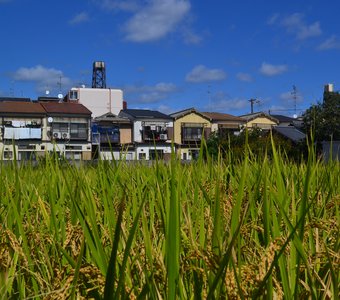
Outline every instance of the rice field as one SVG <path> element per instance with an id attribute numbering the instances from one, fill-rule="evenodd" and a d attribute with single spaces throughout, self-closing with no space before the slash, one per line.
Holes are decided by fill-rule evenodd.
<path id="1" fill-rule="evenodd" d="M 184 165 L 174 157 L 167 163 L 157 161 L 151 165 L 101 161 L 94 165 L 78 165 L 47 158 L 36 166 L 29 164 L 0 164 L 1 177 L 0 196 L 0 299 L 237 299 L 337 299 L 339 295 L 340 259 L 339 242 L 340 162 L 317 160 L 311 147 L 308 161 L 298 164 L 289 162 L 274 146 L 273 156 L 259 159 L 246 150 L 243 160 L 234 161 L 232 155 L 224 159 L 200 159 L 193 163 Z"/>

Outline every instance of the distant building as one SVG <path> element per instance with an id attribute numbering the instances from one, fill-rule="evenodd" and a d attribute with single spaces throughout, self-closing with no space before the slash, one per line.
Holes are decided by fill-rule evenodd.
<path id="1" fill-rule="evenodd" d="M 220 137 L 225 136 L 230 133 L 238 133 L 242 127 L 243 124 L 245 124 L 245 120 L 239 117 L 228 114 L 215 112 L 202 112 L 202 116 L 203 115 L 209 118 L 211 122 L 211 132 L 215 132 L 219 134 Z"/>
<path id="2" fill-rule="evenodd" d="M 89 88 L 81 87 L 79 88 L 72 88 L 70 90 L 65 98 L 66 102 L 80 103 L 87 107 L 92 113 L 92 117 L 95 118 L 103 115 L 107 113 L 111 113 L 117 115 L 123 108 L 123 91 L 119 89 L 103 88 Z"/>
<path id="3" fill-rule="evenodd" d="M 279 120 L 278 120 L 272 116 L 263 112 L 259 112 L 255 113 L 238 116 L 247 122 L 245 124 L 246 128 L 258 128 L 264 130 L 270 130 L 273 126 L 277 126 L 279 124 Z"/>
<path id="4" fill-rule="evenodd" d="M 105 115 L 94 118 L 92 124 L 92 136 L 93 158 L 107 159 L 109 160 L 113 159 L 118 160 L 122 159 L 127 160 L 135 160 L 135 148 L 132 139 L 132 122 L 126 117 L 120 117 L 110 113 L 103 114 Z"/>
<path id="5" fill-rule="evenodd" d="M 201 145 L 202 139 L 207 139 L 211 132 L 211 121 L 209 117 L 199 112 L 194 108 L 190 108 L 188 109 L 176 112 L 170 115 L 174 120 L 174 142 L 177 148 L 177 155 L 179 155 L 182 160 L 193 160 L 198 158 L 199 153 Z"/>
<path id="6" fill-rule="evenodd" d="M 22 160 L 35 159 L 39 156 L 43 156 L 47 152 L 53 152 L 60 156 L 70 159 L 81 160 L 87 160 L 91 159 L 91 113 L 87 108 L 80 104 L 72 103 L 40 103 L 11 101 L 5 102 L 0 102 L 0 154 L 2 159 L 7 160 Z"/>
<path id="7" fill-rule="evenodd" d="M 173 119 L 169 116 L 160 112 L 151 110 L 131 109 L 124 109 L 119 113 L 119 117 L 124 117 L 129 119 L 133 125 L 133 130 L 132 139 L 135 145 L 136 151 L 136 159 L 141 160 L 147 160 L 160 159 L 169 160 L 171 155 L 172 148 L 171 147 L 171 141 L 173 134 Z"/>

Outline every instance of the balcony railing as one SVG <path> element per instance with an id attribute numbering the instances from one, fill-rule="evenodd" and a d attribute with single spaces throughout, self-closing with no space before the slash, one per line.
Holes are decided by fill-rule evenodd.
<path id="1" fill-rule="evenodd" d="M 41 135 L 42 131 L 41 128 L 17 128 L 5 127 L 4 130 L 4 139 L 13 140 L 33 139 L 41 139 Z"/>

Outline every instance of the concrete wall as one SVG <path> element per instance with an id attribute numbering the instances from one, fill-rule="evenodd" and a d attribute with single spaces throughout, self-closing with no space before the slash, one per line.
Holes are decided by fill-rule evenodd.
<path id="1" fill-rule="evenodd" d="M 92 113 L 92 118 L 100 116 L 106 113 L 110 112 L 116 115 L 118 115 L 121 109 L 123 109 L 123 91 L 119 89 L 113 89 L 107 88 L 109 89 L 87 88 L 72 88 L 71 91 L 78 90 L 78 95 L 79 103 L 80 103 L 87 107 Z M 72 100 L 69 101 L 72 102 Z"/>

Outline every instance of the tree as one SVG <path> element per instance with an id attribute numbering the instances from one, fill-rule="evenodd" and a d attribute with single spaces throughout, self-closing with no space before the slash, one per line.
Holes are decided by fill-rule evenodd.
<path id="1" fill-rule="evenodd" d="M 312 106 L 308 109 L 306 111 L 303 117 L 304 121 L 304 128 L 307 133 L 312 133 L 316 141 L 340 140 L 340 93 L 336 92 L 324 92 L 323 98 L 323 102 Z"/>

